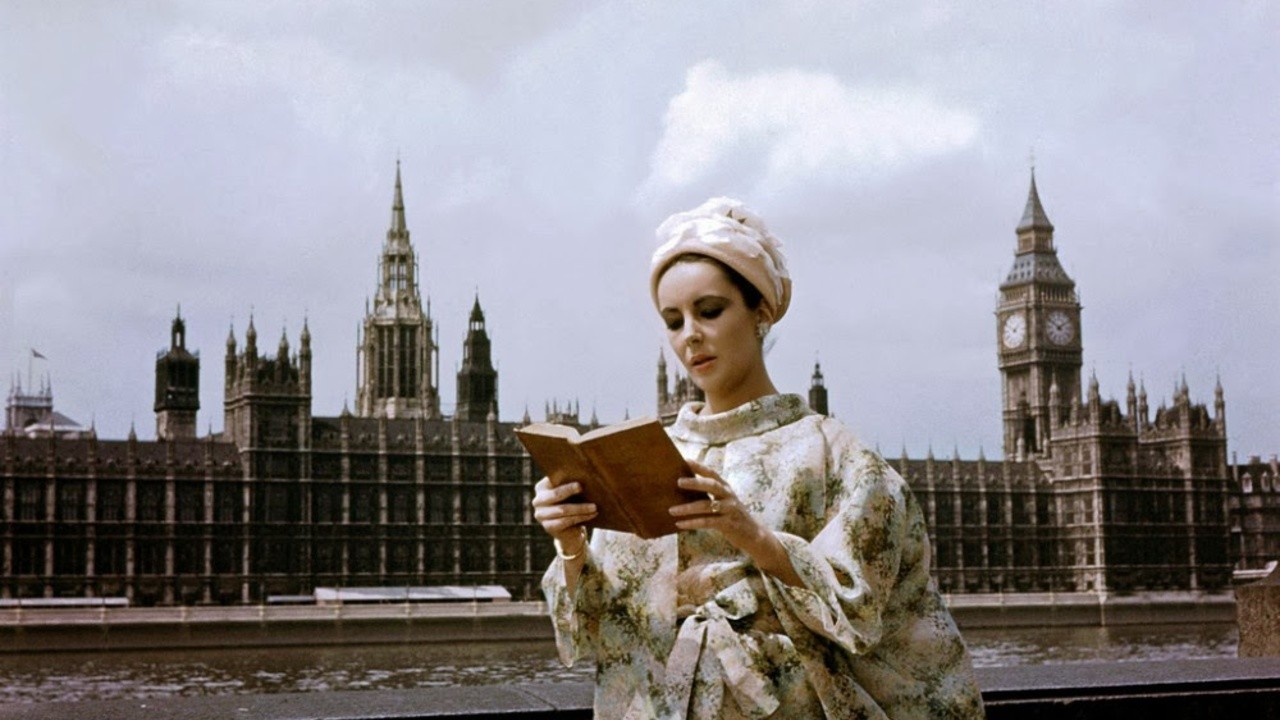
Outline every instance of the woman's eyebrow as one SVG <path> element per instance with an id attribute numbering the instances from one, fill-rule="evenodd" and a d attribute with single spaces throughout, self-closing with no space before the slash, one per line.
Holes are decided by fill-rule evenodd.
<path id="1" fill-rule="evenodd" d="M 727 297 L 716 295 L 707 295 L 697 298 L 693 303 L 695 308 L 700 308 L 710 304 L 722 302 L 727 303 L 729 299 Z"/>

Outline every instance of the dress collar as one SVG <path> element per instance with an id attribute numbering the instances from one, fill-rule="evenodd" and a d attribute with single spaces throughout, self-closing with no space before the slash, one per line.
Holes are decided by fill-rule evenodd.
<path id="1" fill-rule="evenodd" d="M 797 394 L 775 394 L 762 397 L 721 413 L 701 415 L 705 402 L 691 402 L 684 405 L 680 410 L 670 432 L 675 439 L 712 445 L 727 443 L 740 438 L 760 434 L 784 426 L 812 413 L 804 398 Z"/>

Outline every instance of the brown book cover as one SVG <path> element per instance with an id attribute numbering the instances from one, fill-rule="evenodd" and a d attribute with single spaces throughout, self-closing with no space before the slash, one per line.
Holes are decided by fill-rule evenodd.
<path id="1" fill-rule="evenodd" d="M 563 425 L 539 423 L 516 429 L 516 435 L 554 486 L 578 480 L 584 490 L 570 502 L 590 502 L 597 506 L 598 515 L 586 526 L 627 532 L 649 539 L 676 532 L 675 519 L 669 513 L 669 507 L 703 498 L 705 494 L 682 490 L 677 485 L 678 478 L 693 476 L 692 471 L 656 418 L 640 418 L 579 434 L 576 429 Z"/>

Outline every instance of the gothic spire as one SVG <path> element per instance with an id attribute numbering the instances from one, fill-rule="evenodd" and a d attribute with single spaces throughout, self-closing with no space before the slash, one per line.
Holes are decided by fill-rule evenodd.
<path id="1" fill-rule="evenodd" d="M 394 235 L 404 234 L 407 230 L 407 226 L 405 218 L 405 211 L 402 193 L 402 189 L 400 169 L 400 162 L 397 158 L 396 167 L 396 175 L 393 202 L 391 224 L 389 234 Z"/>
<path id="2" fill-rule="evenodd" d="M 1029 193 L 1023 216 L 1017 228 L 1018 233 L 1029 230 L 1047 230 L 1052 232 L 1054 228 L 1048 218 L 1039 198 L 1033 168 L 1031 174 L 1031 179 Z"/>

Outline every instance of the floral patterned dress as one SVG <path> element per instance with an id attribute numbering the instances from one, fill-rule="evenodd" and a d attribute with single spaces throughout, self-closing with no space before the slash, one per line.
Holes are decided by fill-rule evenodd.
<path id="1" fill-rule="evenodd" d="M 701 403 L 685 405 L 669 432 L 683 454 L 717 471 L 756 518 L 776 533 L 805 586 L 793 587 L 755 568 L 751 560 L 713 531 L 683 532 L 648 541 L 626 533 L 595 531 L 575 593 L 569 593 L 557 558 L 542 579 L 561 660 L 570 666 L 577 658 L 594 654 L 596 664 L 595 716 L 602 719 L 839 718 L 982 718 L 984 712 L 966 648 L 929 575 L 930 551 L 923 515 L 906 483 L 880 456 L 864 447 L 841 422 L 813 413 L 799 395 L 772 395 L 719 414 L 700 415 Z"/>

